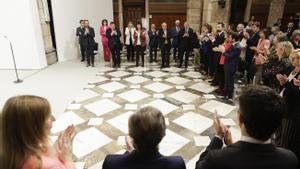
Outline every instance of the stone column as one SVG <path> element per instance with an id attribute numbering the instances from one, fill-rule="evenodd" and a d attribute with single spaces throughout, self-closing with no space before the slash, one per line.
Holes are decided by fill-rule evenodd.
<path id="1" fill-rule="evenodd" d="M 199 31 L 200 26 L 201 22 L 202 12 L 202 0 L 187 0 L 187 20 L 189 23 L 191 28 L 195 31 Z"/>
<path id="2" fill-rule="evenodd" d="M 231 4 L 232 0 L 226 0 L 226 4 L 225 8 L 222 8 L 222 7 L 218 5 L 218 0 L 204 0 L 203 9 L 203 22 L 201 23 L 208 23 L 212 25 L 214 27 L 216 26 L 218 22 L 223 22 L 227 25 L 228 25 L 230 17 Z"/>
<path id="3" fill-rule="evenodd" d="M 118 14 L 119 18 L 119 28 L 121 32 L 122 37 L 121 38 L 121 42 L 124 43 L 124 34 L 123 19 L 123 0 L 118 0 L 119 16 Z"/>
<path id="4" fill-rule="evenodd" d="M 149 16 L 150 18 L 149 11 L 149 0 L 145 0 L 145 11 L 146 25 L 145 26 L 146 30 L 149 30 Z"/>
<path id="5" fill-rule="evenodd" d="M 278 18 L 282 18 L 283 15 L 286 2 L 286 0 L 272 0 L 270 6 L 270 8 L 267 22 L 267 26 L 273 26 L 273 25 L 277 20 Z"/>
<path id="6" fill-rule="evenodd" d="M 251 13 L 251 9 L 253 1 L 254 0 L 247 0 L 247 3 L 244 16 L 244 22 L 248 22 L 250 18 Z"/>

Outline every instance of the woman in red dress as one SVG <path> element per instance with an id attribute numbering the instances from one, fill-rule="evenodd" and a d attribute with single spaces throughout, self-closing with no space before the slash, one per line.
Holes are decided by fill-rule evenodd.
<path id="1" fill-rule="evenodd" d="M 104 58 L 105 62 L 110 62 L 111 58 L 111 55 L 110 50 L 108 46 L 108 38 L 106 36 L 106 31 L 111 28 L 109 27 L 108 22 L 106 19 L 103 19 L 102 22 L 102 26 L 100 28 L 100 34 L 102 42 L 103 50 Z"/>

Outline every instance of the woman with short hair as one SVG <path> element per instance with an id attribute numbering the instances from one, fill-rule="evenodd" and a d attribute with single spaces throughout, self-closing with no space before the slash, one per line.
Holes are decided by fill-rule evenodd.
<path id="1" fill-rule="evenodd" d="M 166 127 L 165 120 L 163 115 L 158 109 L 151 107 L 145 107 L 140 110 L 132 115 L 129 119 L 129 135 L 131 138 L 126 139 L 127 148 L 127 152 L 122 155 L 108 155 L 105 159 L 103 165 L 103 169 L 144 169 L 148 168 L 159 169 L 186 169 L 185 164 L 182 158 L 177 156 L 173 156 L 167 157 L 160 154 L 158 150 L 158 146 L 161 141 L 166 133 Z"/>
<path id="2" fill-rule="evenodd" d="M 110 29 L 108 22 L 106 19 L 103 19 L 102 22 L 102 24 L 100 28 L 100 34 L 102 42 L 103 49 L 103 53 L 104 61 L 106 62 L 110 62 L 111 58 L 111 55 L 110 50 L 108 44 L 108 38 L 106 36 L 106 32 L 109 28 Z"/>

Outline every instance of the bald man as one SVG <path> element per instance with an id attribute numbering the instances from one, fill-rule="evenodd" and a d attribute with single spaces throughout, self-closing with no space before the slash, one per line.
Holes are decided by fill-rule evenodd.
<path id="1" fill-rule="evenodd" d="M 162 61 L 161 68 L 164 68 L 169 67 L 170 57 L 171 40 L 171 35 L 169 31 L 167 29 L 167 24 L 164 22 L 162 25 L 158 35 L 159 39 L 159 44 L 161 51 L 161 55 Z"/>
<path id="2" fill-rule="evenodd" d="M 173 50 L 173 56 L 174 60 L 177 60 L 178 57 L 177 56 L 179 45 L 179 33 L 181 28 L 180 27 L 180 22 L 181 21 L 177 20 L 175 22 L 175 27 L 172 28 L 171 31 L 172 44 Z"/>

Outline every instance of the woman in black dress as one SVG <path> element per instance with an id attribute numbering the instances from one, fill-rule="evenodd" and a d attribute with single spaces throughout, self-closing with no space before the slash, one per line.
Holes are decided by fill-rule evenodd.
<path id="1" fill-rule="evenodd" d="M 300 102 L 300 91 L 299 86 L 297 86 L 295 82 L 300 78 L 300 50 L 297 50 L 292 53 L 290 58 L 294 68 L 288 75 L 277 74 L 276 76 L 282 88 L 281 94 L 285 100 L 287 104 L 287 111 L 283 120 L 282 125 L 279 129 L 275 134 L 275 142 L 278 146 L 289 149 L 294 152 L 299 160 L 300 158 Z"/>

